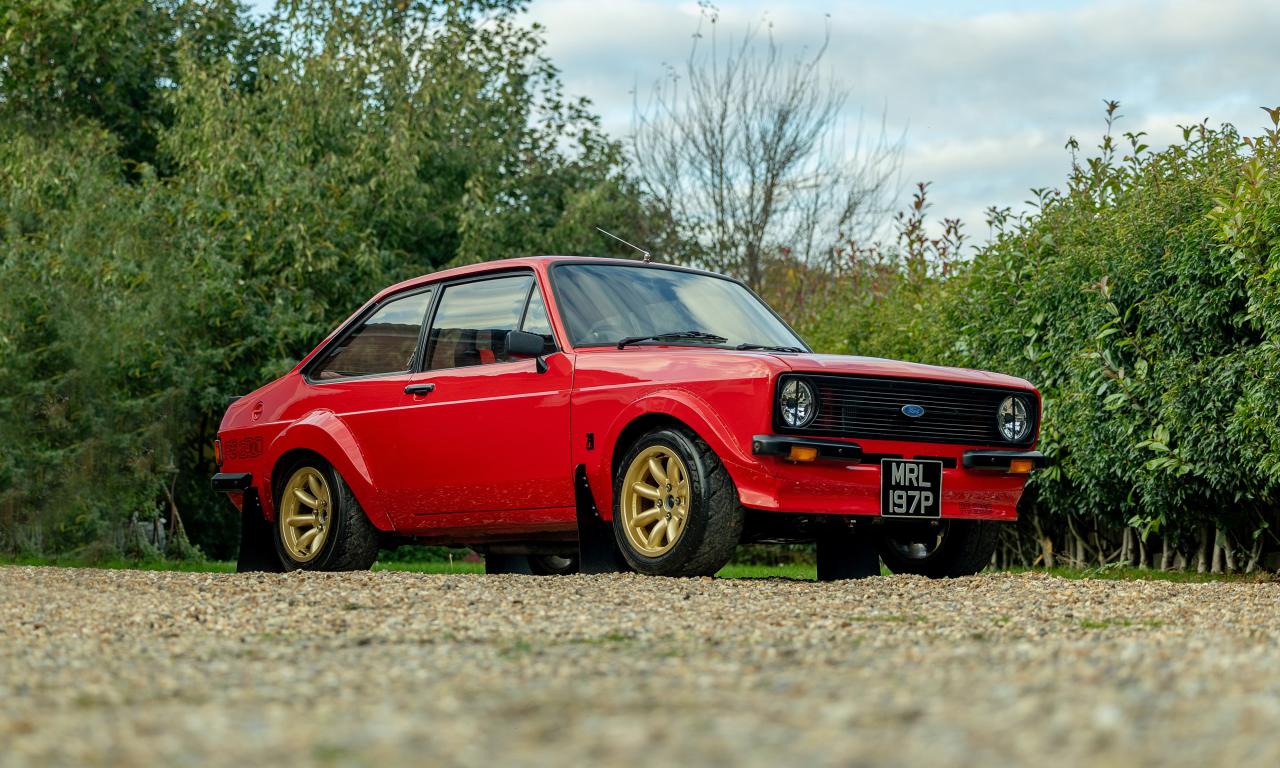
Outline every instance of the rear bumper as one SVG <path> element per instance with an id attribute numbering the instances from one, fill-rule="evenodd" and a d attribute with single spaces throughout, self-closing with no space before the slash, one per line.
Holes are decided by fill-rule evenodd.
<path id="1" fill-rule="evenodd" d="M 212 491 L 226 493 L 239 493 L 248 490 L 252 485 L 252 473 L 216 473 L 211 480 Z"/>
<path id="2" fill-rule="evenodd" d="M 867 441 L 861 444 L 764 435 L 752 439 L 752 452 L 756 460 L 752 466 L 730 468 L 742 502 L 748 508 L 782 513 L 880 516 L 881 499 L 881 460 L 887 458 L 928 459 L 943 462 L 942 517 L 953 519 L 1016 520 L 1016 509 L 1028 475 L 1008 473 L 1012 460 L 1029 458 L 1037 469 L 1046 463 L 1039 451 L 1003 451 L 971 446 L 907 443 L 891 441 Z M 811 461 L 793 461 L 788 459 L 792 445 L 818 448 L 818 459 Z M 843 444 L 851 455 L 839 456 L 830 446 Z"/>

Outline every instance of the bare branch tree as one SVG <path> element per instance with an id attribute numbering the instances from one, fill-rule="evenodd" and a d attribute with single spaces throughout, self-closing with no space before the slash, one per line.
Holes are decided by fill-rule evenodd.
<path id="1" fill-rule="evenodd" d="M 819 49 L 789 58 L 773 39 L 771 27 L 749 26 L 740 42 L 722 48 L 717 34 L 718 16 L 715 7 L 703 4 L 703 17 L 683 70 L 672 68 L 655 86 L 645 109 L 636 101 L 632 141 L 633 162 L 645 190 L 670 217 L 688 251 L 679 258 L 739 276 L 758 289 L 771 259 L 795 259 L 808 266 L 824 266 L 843 242 L 868 240 L 889 216 L 901 158 L 901 139 L 890 139 L 882 117 L 878 133 L 865 131 L 861 119 L 853 131 L 853 147 L 847 146 L 844 113 L 849 93 L 821 68 L 829 42 L 829 28 Z"/>

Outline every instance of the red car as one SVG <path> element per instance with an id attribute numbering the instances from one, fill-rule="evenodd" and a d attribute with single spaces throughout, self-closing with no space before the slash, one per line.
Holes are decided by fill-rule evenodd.
<path id="1" fill-rule="evenodd" d="M 488 572 L 562 573 L 631 569 L 652 575 L 689 576 L 717 573 L 742 542 L 816 542 L 820 578 L 854 577 L 889 570 L 939 577 L 976 573 L 990 561 L 1001 521 L 1012 521 L 1029 471 L 1038 466 L 1039 392 L 1026 381 L 1004 375 L 876 359 L 815 354 L 758 296 L 736 280 L 699 270 L 625 260 L 545 257 L 493 262 L 444 271 L 388 287 L 355 313 L 288 374 L 231 404 L 220 426 L 214 489 L 228 493 L 244 517 L 241 569 L 366 569 L 382 547 L 405 542 L 467 546 L 484 554 Z"/>

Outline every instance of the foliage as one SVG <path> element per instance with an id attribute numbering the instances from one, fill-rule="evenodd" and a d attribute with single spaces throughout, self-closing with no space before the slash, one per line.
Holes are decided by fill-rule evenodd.
<path id="1" fill-rule="evenodd" d="M 0 14 L 0 92 L 11 115 L 23 116 L 36 123 L 74 122 L 78 118 L 88 119 L 111 131 L 120 141 L 119 154 L 125 161 L 154 163 L 157 138 L 172 117 L 164 96 L 179 83 L 179 51 L 208 63 L 234 54 L 245 41 L 240 35 L 243 7 L 234 0 L 212 0 L 201 4 L 179 0 L 9 0 Z"/>
<path id="2" fill-rule="evenodd" d="M 359 2 L 355 0 L 291 0 L 265 21 L 255 23 L 234 3 L 119 0 L 97 4 L 26 0 L 6 10 L 0 102 L 0 432 L 0 549 L 60 551 L 106 540 L 133 518 L 181 520 L 207 553 L 224 558 L 234 552 L 234 515 L 208 491 L 211 441 L 226 403 L 288 369 L 373 292 L 391 282 L 450 264 L 540 252 L 587 251 L 599 241 L 591 226 L 604 220 L 641 230 L 661 223 L 646 212 L 622 170 L 619 147 L 602 134 L 586 103 L 562 96 L 557 72 L 541 52 L 540 32 L 517 23 L 520 2 Z M 84 34 L 77 33 L 79 16 L 95 21 Z"/>
<path id="3" fill-rule="evenodd" d="M 918 184 L 907 209 L 896 216 L 896 240 L 888 245 L 877 241 L 841 243 L 834 251 L 826 267 L 813 268 L 784 254 L 773 262 L 766 276 L 765 294 L 817 350 L 830 353 L 935 361 L 943 353 L 947 334 L 938 311 L 947 279 L 961 267 L 961 252 L 965 240 L 958 220 L 944 220 L 936 237 L 928 234 L 928 184 Z"/>
<path id="4" fill-rule="evenodd" d="M 1269 110 L 1273 127 L 1261 138 L 1241 138 L 1233 127 L 1186 126 L 1180 143 L 1153 153 L 1139 133 L 1114 137 L 1118 104 L 1109 103 L 1106 132 L 1094 157 L 1076 161 L 1063 191 L 1033 189 L 1032 213 L 1019 217 L 994 209 L 989 217 L 995 236 L 967 261 L 955 261 L 958 231 L 952 223 L 933 241 L 908 216 L 900 219 L 898 247 L 894 251 L 864 250 L 840 282 L 798 312 L 801 327 L 823 329 L 819 344 L 832 351 L 865 353 L 1007 372 L 1033 381 L 1045 397 L 1041 445 L 1052 465 L 1032 478 L 1024 502 L 1021 535 L 1008 537 L 1005 562 L 1053 564 L 1055 556 L 1080 566 L 1115 560 L 1208 568 L 1256 568 L 1265 549 L 1274 549 L 1278 484 L 1277 341 L 1280 330 L 1280 205 L 1279 111 Z M 1080 145 L 1073 138 L 1067 147 L 1077 159 Z M 924 214 L 919 193 L 911 210 Z"/>
<path id="5" fill-rule="evenodd" d="M 267 19 L 255 20 L 234 0 L 10 0 L 0 13 L 0 552 L 102 559 L 160 556 L 137 534 L 146 521 L 168 520 L 168 556 L 198 556 L 183 531 L 209 556 L 233 554 L 235 516 L 207 490 L 211 442 L 226 401 L 285 371 L 371 293 L 390 282 L 447 265 L 536 252 L 601 252 L 595 224 L 611 224 L 636 239 L 705 262 L 712 237 L 682 250 L 674 240 L 708 224 L 654 195 L 654 176 L 639 182 L 584 101 L 565 97 L 537 30 L 520 24 L 518 0 L 287 0 Z M 834 248 L 781 226 L 758 226 L 750 259 L 724 262 L 748 277 L 820 349 L 997 370 L 1029 378 L 1045 396 L 1042 447 L 1053 463 L 1028 485 L 1021 524 L 1000 552 L 1005 563 L 1134 563 L 1252 570 L 1276 541 L 1280 446 L 1280 109 L 1268 111 L 1272 127 L 1258 137 L 1241 137 L 1233 127 L 1188 126 L 1174 146 L 1152 152 L 1141 133 L 1115 135 L 1118 105 L 1110 103 L 1103 140 L 1090 158 L 1069 140 L 1073 169 L 1061 190 L 1035 189 L 1029 215 L 990 210 L 993 237 L 968 258 L 959 222 L 930 225 L 926 184 L 918 187 L 889 244 L 856 237 L 848 226 Z M 831 102 L 817 82 L 801 78 L 800 102 L 821 119 Z M 738 71 L 769 84 L 767 61 Z"/>

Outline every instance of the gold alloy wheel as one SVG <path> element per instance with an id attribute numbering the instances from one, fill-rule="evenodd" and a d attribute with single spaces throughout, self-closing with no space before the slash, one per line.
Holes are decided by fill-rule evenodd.
<path id="1" fill-rule="evenodd" d="M 644 450 L 630 463 L 622 487 L 621 511 L 623 527 L 628 541 L 636 552 L 647 557 L 658 557 L 673 548 L 684 532 L 691 504 L 688 472 L 683 461 L 672 449 L 656 444 Z"/>
<path id="2" fill-rule="evenodd" d="M 315 558 L 324 546 L 330 527 L 332 499 L 329 487 L 324 477 L 316 468 L 302 467 L 293 474 L 284 488 L 279 509 L 279 523 L 281 540 L 289 557 L 297 563 L 305 563 Z"/>

